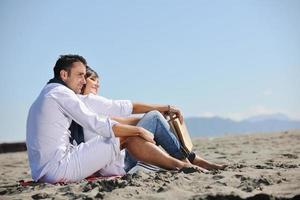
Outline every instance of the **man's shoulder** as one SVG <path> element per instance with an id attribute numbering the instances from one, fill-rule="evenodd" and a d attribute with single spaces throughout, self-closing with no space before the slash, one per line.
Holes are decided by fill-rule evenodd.
<path id="1" fill-rule="evenodd" d="M 53 94 L 70 95 L 75 95 L 75 94 L 72 90 L 65 86 L 57 83 L 52 83 L 48 84 L 43 88 L 42 92 L 45 97 L 48 96 L 52 96 Z"/>
<path id="2" fill-rule="evenodd" d="M 65 86 L 61 84 L 57 83 L 49 83 L 51 84 L 47 84 L 44 88 L 44 90 L 54 92 L 71 92 L 75 93 L 72 90 Z"/>

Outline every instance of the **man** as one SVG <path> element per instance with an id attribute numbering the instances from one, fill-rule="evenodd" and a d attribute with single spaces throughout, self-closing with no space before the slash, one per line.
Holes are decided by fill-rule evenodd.
<path id="1" fill-rule="evenodd" d="M 95 96 L 80 97 L 80 93 L 85 82 L 86 64 L 86 60 L 82 57 L 78 55 L 63 55 L 57 61 L 54 67 L 54 76 L 43 89 L 40 94 L 32 105 L 29 111 L 27 122 L 26 145 L 27 143 L 29 161 L 33 179 L 36 181 L 40 181 L 52 183 L 61 182 L 70 182 L 79 181 L 91 175 L 97 171 L 111 164 L 120 157 L 120 141 L 114 137 L 123 137 L 128 138 L 122 144 L 135 159 L 162 167 L 168 169 L 178 169 L 190 165 L 174 158 L 170 156 L 158 148 L 154 143 L 153 136 L 150 132 L 143 128 L 129 125 L 121 124 L 107 117 L 102 119 L 95 113 L 95 109 L 102 108 L 102 112 L 107 113 L 113 116 L 126 116 L 137 113 L 143 113 L 154 110 L 162 112 L 173 112 L 182 118 L 179 110 L 167 105 L 154 105 L 139 103 L 133 103 L 127 100 L 122 100 L 116 101 L 104 99 L 100 99 Z M 100 135 L 99 136 L 77 146 L 71 145 L 69 141 L 70 133 L 68 129 L 73 120 L 83 127 Z"/>

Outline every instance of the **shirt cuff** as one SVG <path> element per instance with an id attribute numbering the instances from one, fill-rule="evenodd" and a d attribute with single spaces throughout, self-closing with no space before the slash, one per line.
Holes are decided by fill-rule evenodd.
<path id="1" fill-rule="evenodd" d="M 122 103 L 123 103 L 123 107 L 125 108 L 124 112 L 124 116 L 130 116 L 132 114 L 133 110 L 133 105 L 131 101 L 129 100 L 123 100 Z"/>
<path id="2" fill-rule="evenodd" d="M 109 118 L 107 118 L 107 121 L 109 125 L 109 130 L 111 138 L 115 138 L 115 133 L 113 131 L 112 127 L 116 124 L 118 124 L 118 122 Z"/>

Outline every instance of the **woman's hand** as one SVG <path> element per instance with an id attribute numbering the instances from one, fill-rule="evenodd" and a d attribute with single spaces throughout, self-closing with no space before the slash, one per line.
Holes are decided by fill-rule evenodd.
<path id="1" fill-rule="evenodd" d="M 174 113 L 176 116 L 177 117 L 178 117 L 181 124 L 183 123 L 183 117 L 181 113 L 181 112 L 177 107 L 169 105 L 168 107 L 168 109 L 169 107 L 168 112 L 170 115 L 171 117 Z"/>

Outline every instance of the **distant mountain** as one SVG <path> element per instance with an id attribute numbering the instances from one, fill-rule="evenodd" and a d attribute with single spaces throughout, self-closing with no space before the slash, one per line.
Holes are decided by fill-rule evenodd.
<path id="1" fill-rule="evenodd" d="M 267 120 L 275 120 L 288 121 L 290 120 L 289 117 L 281 113 L 275 113 L 277 114 L 273 114 L 259 115 L 247 118 L 246 121 L 253 122 L 255 122 Z"/>
<path id="2" fill-rule="evenodd" d="M 286 116 L 282 114 L 277 114 L 273 115 L 262 115 L 249 118 L 242 121 L 236 121 L 219 117 L 213 117 L 209 118 L 205 117 L 194 117 L 185 119 L 189 132 L 192 137 L 203 136 L 219 136 L 227 134 L 237 134 L 244 133 L 261 132 L 265 132 L 280 131 L 292 129 L 300 129 L 300 121 L 291 120 Z"/>

